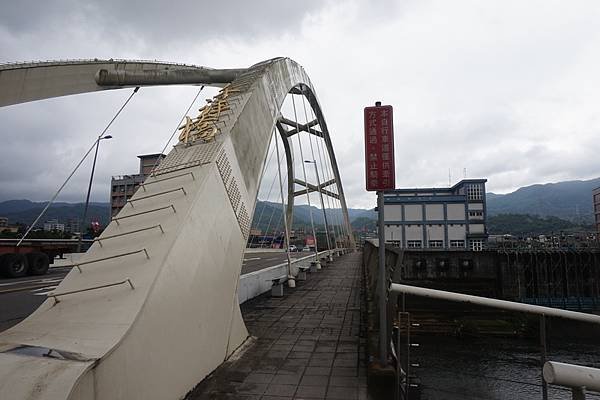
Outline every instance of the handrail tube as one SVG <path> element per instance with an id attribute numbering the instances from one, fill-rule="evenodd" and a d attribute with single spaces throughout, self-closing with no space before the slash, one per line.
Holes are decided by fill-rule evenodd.
<path id="1" fill-rule="evenodd" d="M 570 311 L 548 307 L 520 303 L 483 297 L 426 288 L 406 285 L 395 283 L 390 284 L 390 291 L 431 298 L 451 301 L 469 303 L 477 305 L 507 310 L 568 319 L 597 324 L 600 324 L 600 316 L 592 314 Z"/>
<path id="2" fill-rule="evenodd" d="M 149 255 L 145 247 L 143 249 L 120 254 L 101 258 L 83 262 L 80 262 L 73 264 L 73 268 L 74 267 L 78 269 L 81 274 L 82 272 L 80 266 L 99 262 L 117 258 L 135 254 L 143 252 L 145 253 L 147 259 L 150 259 Z"/>
<path id="3" fill-rule="evenodd" d="M 133 198 L 127 201 L 133 208 L 133 202 L 147 199 L 167 194 L 176 192 L 181 190 L 185 196 L 187 193 L 183 187 L 178 187 L 180 188 L 172 189 L 168 190 L 151 194 L 146 196 L 142 196 L 137 198 Z"/>
<path id="4" fill-rule="evenodd" d="M 543 377 L 547 383 L 566 387 L 575 388 L 585 387 L 587 389 L 595 391 L 600 391 L 600 369 L 593 368 L 582 366 L 551 361 L 549 361 L 544 364 L 543 371 Z"/>
<path id="5" fill-rule="evenodd" d="M 149 227 L 143 228 L 138 229 L 118 234 L 106 236 L 99 238 L 94 239 L 94 242 L 98 242 L 101 247 L 103 247 L 101 241 L 104 240 L 125 236 L 131 234 L 149 230 L 156 228 L 159 228 L 162 233 L 164 233 L 164 229 L 162 228 L 161 224 L 157 224 Z"/>
<path id="6" fill-rule="evenodd" d="M 164 178 L 158 179 L 140 184 L 144 191 L 146 191 L 145 186 L 173 179 L 184 176 L 191 175 L 192 179 L 195 180 L 195 178 L 193 174 L 193 172 L 188 172 L 186 173 L 180 174 Z"/>
<path id="7" fill-rule="evenodd" d="M 132 290 L 136 289 L 135 288 L 130 278 L 123 279 L 125 280 L 117 282 L 98 286 L 75 290 L 59 293 L 48 293 L 46 297 L 51 297 L 55 299 L 55 303 L 59 303 L 58 296 L 62 296 L 72 294 L 104 288 L 120 285 L 126 283 L 128 283 Z"/>
<path id="8" fill-rule="evenodd" d="M 119 226 L 119 221 L 122 219 L 129 218 L 154 212 L 162 210 L 172 208 L 175 214 L 176 213 L 176 209 L 175 209 L 174 205 L 170 204 L 172 205 L 162 207 L 137 213 L 130 214 L 123 216 L 112 217 L 112 221 L 115 221 Z"/>

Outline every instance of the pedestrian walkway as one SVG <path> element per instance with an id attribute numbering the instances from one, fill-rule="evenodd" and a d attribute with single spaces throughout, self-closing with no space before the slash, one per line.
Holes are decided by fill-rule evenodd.
<path id="1" fill-rule="evenodd" d="M 186 400 L 225 399 L 276 400 L 293 399 L 330 399 L 367 400 L 364 339 L 360 339 L 361 321 L 361 253 L 352 253 L 340 257 L 319 271 L 308 274 L 308 281 L 299 281 L 296 288 L 285 288 L 285 297 L 273 298 L 266 294 L 241 305 L 243 316 L 251 336 L 247 348 L 234 356 L 203 381 L 187 396 Z"/>

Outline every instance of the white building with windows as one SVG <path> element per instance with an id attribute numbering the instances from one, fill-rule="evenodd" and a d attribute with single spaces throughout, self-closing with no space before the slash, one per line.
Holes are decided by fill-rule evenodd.
<path id="1" fill-rule="evenodd" d="M 405 189 L 399 189 L 384 192 L 384 200 L 385 241 L 401 248 L 414 249 L 422 249 L 469 250 L 480 251 L 485 247 L 487 239 L 486 218 L 485 179 L 466 179 L 449 188 Z"/>
<path id="2" fill-rule="evenodd" d="M 58 222 L 58 219 L 51 219 L 53 220 L 46 221 L 43 225 L 43 230 L 46 231 L 55 231 L 64 232 L 65 230 L 65 225 Z"/>

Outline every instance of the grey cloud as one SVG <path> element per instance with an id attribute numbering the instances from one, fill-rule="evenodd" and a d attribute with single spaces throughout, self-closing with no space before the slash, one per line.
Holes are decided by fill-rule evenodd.
<path id="1" fill-rule="evenodd" d="M 597 30 L 600 7 L 596 1 L 576 1 L 567 8 L 557 3 L 537 0 L 492 2 L 473 7 L 472 1 L 324 1 L 188 2 L 167 8 L 157 0 L 128 2 L 57 1 L 41 2 L 28 1 L 4 3 L 0 19 L 0 57 L 4 60 L 87 57 L 168 59 L 218 67 L 240 67 L 277 55 L 289 55 L 304 65 L 316 86 L 332 136 L 349 206 L 373 207 L 375 195 L 364 192 L 362 128 L 362 107 L 378 99 L 395 106 L 397 183 L 401 187 L 448 185 L 448 168 L 455 182 L 467 167 L 469 177 L 487 177 L 489 190 L 503 192 L 530 183 L 588 177 L 600 174 L 597 164 L 599 123 L 591 106 L 586 113 L 580 105 L 598 104 L 597 75 L 600 59 L 595 51 L 600 40 Z M 0 133 L 5 141 L 0 147 L 0 198 L 28 197 L 37 200 L 46 200 L 128 94 L 121 92 L 77 96 L 0 109 Z M 195 92 L 194 88 L 143 89 L 113 128 L 115 139 L 102 145 L 94 196 L 95 200 L 107 200 L 109 176 L 137 171 L 137 154 L 159 151 Z M 88 163 L 65 192 L 63 200 L 81 201 L 90 168 Z"/>
<path id="2" fill-rule="evenodd" d="M 0 25 L 4 25 L 8 30 L 18 35 L 27 35 L 33 32 L 45 32 L 49 27 L 77 25 L 85 29 L 99 29 L 106 38 L 131 34 L 144 38 L 150 47 L 174 44 L 179 41 L 199 41 L 211 39 L 218 39 L 230 36 L 243 39 L 297 30 L 306 12 L 318 10 L 326 3 L 317 0 L 297 1 L 264 0 L 250 1 L 236 1 L 232 0 L 167 2 L 156 0 L 143 0 L 125 1 L 115 0 L 93 1 L 61 0 L 41 2 L 34 0 L 4 3 L 0 21 Z"/>

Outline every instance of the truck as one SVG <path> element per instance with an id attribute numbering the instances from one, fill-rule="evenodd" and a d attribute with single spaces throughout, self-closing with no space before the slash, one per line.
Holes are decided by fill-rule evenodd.
<path id="1" fill-rule="evenodd" d="M 0 239 L 0 271 L 5 277 L 12 278 L 16 278 L 28 275 L 42 275 L 46 274 L 49 268 L 50 264 L 54 263 L 54 259 L 58 256 L 62 258 L 64 254 L 76 252 L 78 247 L 78 239 L 24 239 L 21 244 L 17 246 L 20 239 Z M 86 249 L 92 241 L 88 240 L 82 241 Z"/>

